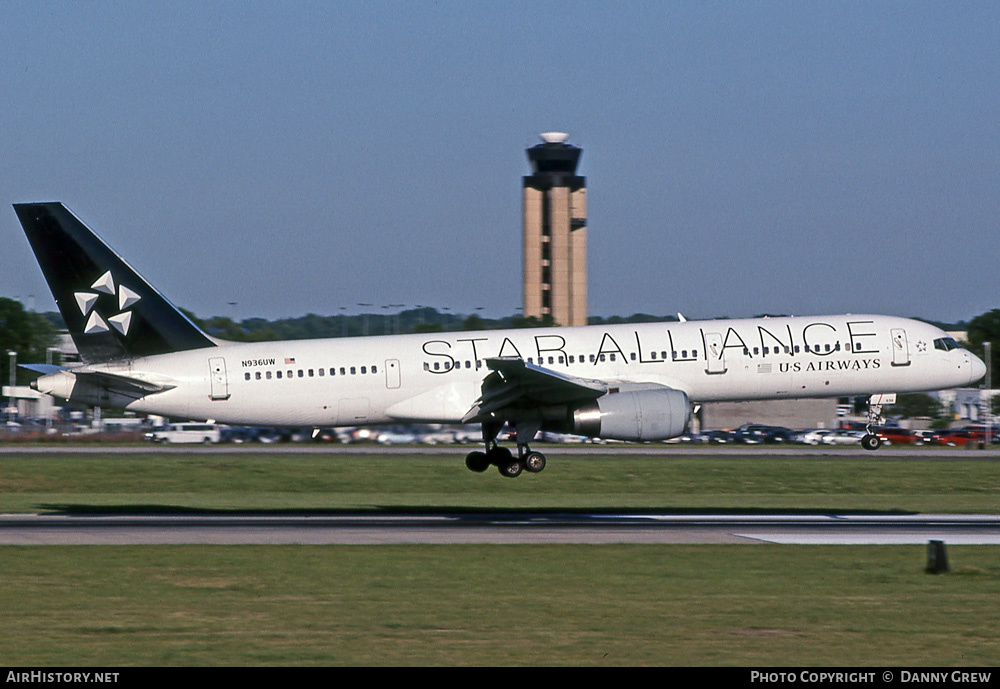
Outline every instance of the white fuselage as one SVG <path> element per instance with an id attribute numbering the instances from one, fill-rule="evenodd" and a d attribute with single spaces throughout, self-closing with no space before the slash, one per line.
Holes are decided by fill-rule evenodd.
<path id="1" fill-rule="evenodd" d="M 694 402 L 820 397 L 937 390 L 970 384 L 983 375 L 983 363 L 964 349 L 938 346 L 948 335 L 932 325 L 903 318 L 869 315 L 839 315 L 511 330 L 231 344 L 76 369 L 118 374 L 170 388 L 132 400 L 113 393 L 97 401 L 139 412 L 233 424 L 280 426 L 342 426 L 409 421 L 459 423 L 480 395 L 488 357 L 517 357 L 567 376 L 613 383 L 653 383 L 683 391 Z M 74 398 L 73 391 L 45 381 L 39 378 L 39 390 Z"/>

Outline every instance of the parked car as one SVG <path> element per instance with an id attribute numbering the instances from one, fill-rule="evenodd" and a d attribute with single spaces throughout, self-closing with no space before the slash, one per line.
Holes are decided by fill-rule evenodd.
<path id="1" fill-rule="evenodd" d="M 221 439 L 220 426 L 213 424 L 205 424 L 189 423 L 171 425 L 146 434 L 146 438 L 156 443 L 219 443 Z"/>
<path id="2" fill-rule="evenodd" d="M 958 446 L 963 447 L 971 443 L 985 442 L 985 434 L 962 430 L 956 430 L 954 431 L 947 431 L 940 433 L 937 437 L 938 444 L 949 446 Z"/>
<path id="3" fill-rule="evenodd" d="M 700 434 L 705 440 L 703 441 L 710 443 L 718 443 L 722 444 L 735 442 L 733 434 L 728 431 L 720 430 L 710 430 L 708 431 L 704 431 Z"/>
<path id="4" fill-rule="evenodd" d="M 874 433 L 878 435 L 886 444 L 918 444 L 919 440 L 918 436 L 911 430 L 895 427 L 878 427 L 873 429 Z"/>
<path id="5" fill-rule="evenodd" d="M 814 429 L 812 430 L 802 431 L 793 437 L 793 441 L 799 443 L 811 445 L 818 445 L 822 442 L 822 438 L 826 435 L 830 434 L 832 431 L 828 429 Z"/>
<path id="6" fill-rule="evenodd" d="M 733 434 L 736 441 L 749 444 L 786 442 L 792 437 L 792 430 L 783 427 L 760 424 L 745 424 L 735 430 Z"/>
<path id="7" fill-rule="evenodd" d="M 863 437 L 867 434 L 863 431 L 849 430 L 836 430 L 822 436 L 821 443 L 827 445 L 843 445 L 860 444 Z"/>

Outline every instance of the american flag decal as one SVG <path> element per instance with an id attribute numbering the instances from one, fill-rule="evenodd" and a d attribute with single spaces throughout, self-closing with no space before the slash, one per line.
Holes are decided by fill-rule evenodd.
<path id="1" fill-rule="evenodd" d="M 291 364 L 295 364 L 296 361 L 294 357 L 287 357 L 283 360 L 286 365 Z"/>

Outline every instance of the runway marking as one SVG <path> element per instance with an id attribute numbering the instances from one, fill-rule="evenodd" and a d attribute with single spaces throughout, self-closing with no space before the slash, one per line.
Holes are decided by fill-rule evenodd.
<path id="1" fill-rule="evenodd" d="M 1000 534 L 957 533 L 935 534 L 926 533 L 914 534 L 847 534 L 843 533 L 827 534 L 751 533 L 747 534 L 733 534 L 741 537 L 768 543 L 787 545 L 925 545 L 931 540 L 942 540 L 948 545 L 1000 545 Z"/>

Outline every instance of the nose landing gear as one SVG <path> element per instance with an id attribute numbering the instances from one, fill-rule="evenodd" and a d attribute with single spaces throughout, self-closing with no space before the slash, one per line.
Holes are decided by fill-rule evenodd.
<path id="1" fill-rule="evenodd" d="M 866 450 L 874 451 L 879 449 L 883 443 L 882 438 L 873 431 L 871 427 L 880 425 L 884 423 L 885 419 L 882 415 L 882 406 L 885 404 L 891 404 L 895 402 L 895 394 L 880 394 L 871 396 L 868 401 L 866 432 L 861 441 L 862 447 Z"/>

